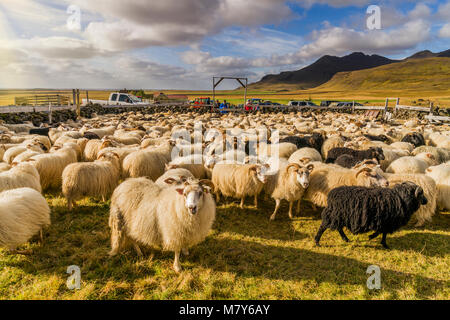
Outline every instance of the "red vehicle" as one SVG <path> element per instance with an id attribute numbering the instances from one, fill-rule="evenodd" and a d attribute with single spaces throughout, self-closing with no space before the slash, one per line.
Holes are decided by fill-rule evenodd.
<path id="1" fill-rule="evenodd" d="M 258 110 L 259 105 L 264 101 L 262 99 L 252 98 L 253 99 L 249 99 L 246 101 L 245 108 L 246 111 L 253 111 Z"/>
<path id="2" fill-rule="evenodd" d="M 193 102 L 191 102 L 191 106 L 195 107 L 193 108 L 198 108 L 207 105 L 211 105 L 212 103 L 212 101 L 210 97 L 201 97 L 199 98 L 195 98 Z"/>

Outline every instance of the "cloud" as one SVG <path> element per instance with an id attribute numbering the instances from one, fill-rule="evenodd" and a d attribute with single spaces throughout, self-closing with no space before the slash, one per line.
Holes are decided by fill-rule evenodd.
<path id="1" fill-rule="evenodd" d="M 122 0 L 99 0 L 95 1 L 79 0 L 72 1 L 81 6 L 83 10 L 101 13 L 106 18 L 102 21 L 90 22 L 86 29 L 86 36 L 101 49 L 117 51 L 150 46 L 163 46 L 192 45 L 199 42 L 207 36 L 214 35 L 231 26 L 252 27 L 268 24 L 278 24 L 294 15 L 285 0 L 249 0 L 245 1 L 235 0 L 170 0 L 149 2 L 141 0 L 130 0 L 125 7 Z"/>
<path id="2" fill-rule="evenodd" d="M 186 74 L 186 70 L 184 68 L 175 66 L 161 64 L 151 61 L 134 57 L 126 56 L 119 58 L 116 65 L 123 70 L 123 74 L 129 77 L 135 77 L 137 76 L 146 78 L 161 79 L 170 79 L 176 77 L 180 77 Z"/>
<path id="3" fill-rule="evenodd" d="M 442 28 L 441 28 L 439 32 L 439 36 L 443 38 L 450 38 L 450 23 L 445 24 Z"/>

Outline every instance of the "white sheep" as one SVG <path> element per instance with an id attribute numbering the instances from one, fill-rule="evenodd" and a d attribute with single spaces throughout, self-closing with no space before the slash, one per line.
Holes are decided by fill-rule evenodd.
<path id="1" fill-rule="evenodd" d="M 415 157 L 409 156 L 405 156 L 407 157 L 402 157 L 395 160 L 390 164 L 386 170 L 387 173 L 403 173 L 407 174 L 420 173 L 425 173 L 425 170 L 430 166 L 427 162 L 422 159 Z"/>
<path id="2" fill-rule="evenodd" d="M 311 201 L 315 205 L 321 207 L 326 207 L 328 193 L 333 189 L 342 186 L 364 186 L 368 187 L 377 186 L 388 186 L 388 181 L 382 175 L 369 168 L 363 168 L 356 170 L 343 168 L 336 165 L 329 165 L 318 162 L 313 162 L 314 168 L 309 178 L 309 186 L 304 195 L 304 199 Z"/>
<path id="3" fill-rule="evenodd" d="M 216 195 L 216 201 L 218 202 L 221 194 L 226 197 L 232 197 L 241 199 L 240 207 L 243 208 L 246 195 L 247 196 L 254 196 L 254 204 L 257 208 L 257 197 L 262 190 L 264 185 L 267 181 L 267 172 L 270 165 L 249 164 L 245 165 L 233 164 L 216 164 L 213 169 L 212 174 L 212 182 L 214 185 L 214 191 Z"/>
<path id="4" fill-rule="evenodd" d="M 56 146 L 53 152 L 44 154 L 37 155 L 29 159 L 30 163 L 36 168 L 39 173 L 41 186 L 43 191 L 50 189 L 60 189 L 62 182 L 62 174 L 65 168 L 69 165 L 73 163 L 77 162 L 77 155 L 76 151 L 69 146 L 60 147 Z"/>
<path id="5" fill-rule="evenodd" d="M 148 177 L 154 181 L 164 173 L 165 166 L 171 159 L 172 150 L 174 147 L 174 142 L 171 140 L 165 142 L 157 147 L 151 147 L 133 152 L 126 156 L 123 162 L 123 173 L 124 177 Z"/>
<path id="6" fill-rule="evenodd" d="M 297 163 L 291 163 L 288 165 L 280 168 L 277 174 L 269 176 L 266 184 L 264 188 L 265 193 L 269 195 L 274 199 L 276 203 L 274 211 L 270 219 L 274 220 L 282 199 L 289 201 L 289 217 L 293 219 L 292 208 L 295 201 L 300 201 L 309 184 L 309 176 L 314 167 L 314 164 L 309 164 L 305 167 L 304 167 Z M 299 205 L 297 209 L 297 214 L 299 214 Z"/>
<path id="7" fill-rule="evenodd" d="M 312 161 L 317 161 L 322 162 L 322 157 L 321 155 L 316 149 L 312 148 L 306 148 L 308 147 L 299 149 L 292 154 L 288 159 L 289 163 L 300 163 L 302 159 L 309 158 L 311 162 Z"/>
<path id="8" fill-rule="evenodd" d="M 109 223 L 111 230 L 111 250 L 110 255 L 114 256 L 124 248 L 127 243 L 131 243 L 139 255 L 142 255 L 139 245 L 160 247 L 164 250 L 174 251 L 175 255 L 173 267 L 176 272 L 181 272 L 179 257 L 181 252 L 188 255 L 188 249 L 204 240 L 209 233 L 215 218 L 216 209 L 214 201 L 210 193 L 210 183 L 196 180 L 191 180 L 184 184 L 163 188 L 145 178 L 136 178 L 127 180 L 117 187 L 112 196 Z"/>
<path id="9" fill-rule="evenodd" d="M 40 178 L 39 173 L 34 166 L 28 162 L 18 163 L 13 163 L 13 167 L 9 170 L 0 173 L 0 191 L 3 191 L 17 188 L 21 188 L 26 187 L 34 189 L 39 192 L 42 191 L 40 182 Z"/>
<path id="10" fill-rule="evenodd" d="M 443 209 L 450 210 L 450 163 L 444 163 L 437 166 L 431 166 L 426 169 L 426 175 L 434 179 L 436 183 L 438 195 L 437 198 L 437 204 L 439 208 Z"/>
<path id="11" fill-rule="evenodd" d="M 68 209 L 72 211 L 72 206 L 76 206 L 76 201 L 87 196 L 102 197 L 103 202 L 111 194 L 118 184 L 120 176 L 120 172 L 119 155 L 112 153 L 102 154 L 95 162 L 73 163 L 67 166 L 62 173 L 62 191 L 67 200 Z"/>
<path id="12" fill-rule="evenodd" d="M 39 232 L 41 237 L 41 242 L 43 239 L 42 229 L 50 225 L 50 209 L 45 198 L 36 190 L 29 188 L 20 188 L 12 190 L 4 191 L 0 193 L 0 246 L 5 247 L 10 250 L 14 250 L 20 245 L 28 242 L 30 238 Z"/>

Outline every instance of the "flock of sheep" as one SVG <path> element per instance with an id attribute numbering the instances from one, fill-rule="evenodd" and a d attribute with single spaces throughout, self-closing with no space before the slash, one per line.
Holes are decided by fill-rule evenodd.
<path id="1" fill-rule="evenodd" d="M 328 228 L 338 231 L 344 240 L 348 242 L 343 227 L 356 234 L 372 231 L 371 239 L 382 234 L 382 245 L 387 247 L 385 236 L 406 225 L 412 216 L 418 227 L 431 220 L 436 210 L 450 210 L 450 132 L 448 126 L 438 126 L 411 120 L 404 123 L 384 123 L 358 115 L 331 113 L 255 114 L 251 115 L 178 113 L 169 112 L 149 115 L 137 111 L 116 115 L 106 115 L 64 123 L 55 128 L 35 128 L 30 124 L 12 125 L 0 123 L 0 245 L 13 251 L 39 233 L 42 241 L 42 229 L 50 225 L 50 209 L 42 193 L 49 191 L 63 192 L 69 212 L 85 197 L 94 197 L 106 201 L 111 198 L 109 225 L 111 232 L 111 256 L 130 246 L 141 256 L 141 246 L 156 247 L 175 252 L 174 270 L 180 272 L 180 253 L 188 254 L 189 248 L 205 239 L 212 227 L 221 197 L 239 199 L 242 209 L 248 196 L 252 198 L 254 206 L 258 207 L 258 197 L 274 199 L 274 209 L 270 219 L 275 219 L 283 199 L 289 203 L 289 217 L 301 214 L 301 200 L 310 201 L 314 207 L 326 208 L 322 211 L 322 223 L 315 239 L 318 246 L 322 233 Z"/>

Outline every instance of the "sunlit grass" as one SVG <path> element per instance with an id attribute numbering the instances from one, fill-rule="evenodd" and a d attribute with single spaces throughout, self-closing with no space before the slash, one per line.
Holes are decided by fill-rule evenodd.
<path id="1" fill-rule="evenodd" d="M 351 243 L 344 243 L 336 232 L 328 231 L 324 234 L 321 247 L 314 247 L 313 238 L 320 224 L 319 212 L 313 212 L 308 203 L 302 203 L 302 213 L 292 221 L 287 218 L 287 204 L 283 205 L 277 221 L 268 221 L 274 203 L 260 200 L 261 208 L 256 210 L 249 203 L 243 211 L 236 202 L 221 203 L 217 209 L 217 218 L 210 236 L 205 241 L 191 250 L 190 256 L 182 258 L 183 273 L 177 275 L 172 269 L 173 253 L 157 251 L 151 260 L 149 251 L 142 260 L 132 250 L 112 258 L 108 256 L 109 246 L 108 205 L 93 199 L 85 199 L 73 213 L 67 213 L 64 199 L 56 194 L 46 196 L 52 209 L 52 225 L 46 232 L 43 246 L 34 241 L 24 247 L 34 250 L 31 256 L 11 255 L 6 250 L 0 250 L 0 297 L 4 299 L 448 299 L 450 295 L 449 283 L 450 275 L 450 213 L 436 214 L 432 223 L 418 229 L 410 226 L 388 237 L 388 244 L 393 248 L 389 251 L 380 247 L 379 240 L 367 241 L 367 235 L 353 236 L 348 233 Z M 381 267 L 382 289 L 371 291 L 366 286 L 368 266 L 374 264 Z M 65 284 L 69 275 L 65 272 L 70 265 L 79 265 L 82 279 L 80 290 L 69 290 Z"/>

